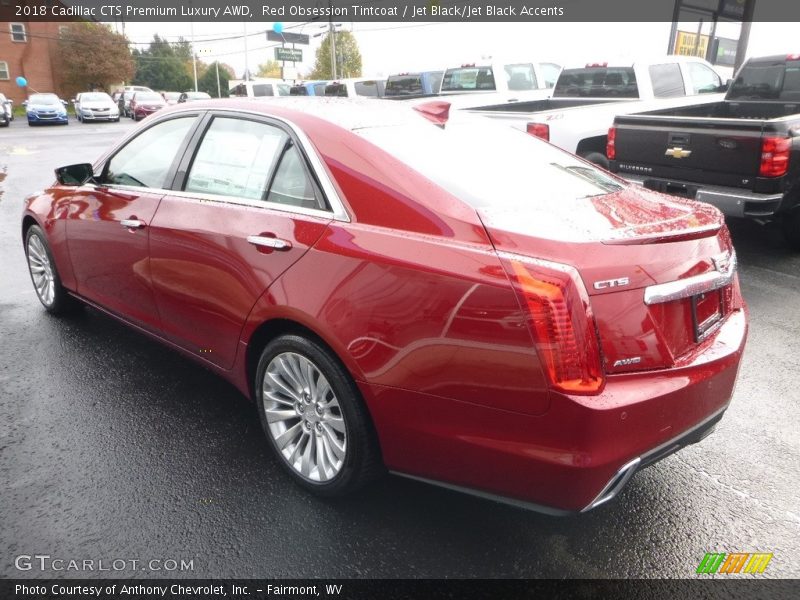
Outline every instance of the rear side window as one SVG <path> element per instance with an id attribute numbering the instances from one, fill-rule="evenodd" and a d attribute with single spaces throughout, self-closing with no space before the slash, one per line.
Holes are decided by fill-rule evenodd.
<path id="1" fill-rule="evenodd" d="M 104 181 L 109 184 L 146 187 L 151 188 L 164 188 L 169 184 L 166 180 L 179 149 L 195 121 L 195 116 L 172 119 L 150 127 L 127 144 L 109 161 Z"/>
<path id="2" fill-rule="evenodd" d="M 271 202 L 287 205 L 313 209 L 320 209 L 324 208 L 321 204 L 316 193 L 315 188 L 304 166 L 302 157 L 294 144 L 289 143 L 285 148 L 268 193 L 267 200 Z"/>
<path id="3" fill-rule="evenodd" d="M 308 92 L 307 88 L 303 85 L 297 85 L 291 87 L 290 91 L 290 95 L 295 96 L 307 96 Z"/>
<path id="4" fill-rule="evenodd" d="M 442 91 L 479 90 L 496 90 L 496 86 L 493 71 L 491 67 L 487 66 L 485 67 L 465 67 L 447 70 L 444 75 L 441 88 Z"/>
<path id="5" fill-rule="evenodd" d="M 258 97 L 273 96 L 273 90 L 271 84 L 253 84 L 252 88 L 253 90 L 253 96 Z"/>
<path id="6" fill-rule="evenodd" d="M 321 95 L 319 96 L 325 95 L 326 85 L 325 83 L 321 83 L 317 84 L 314 84 L 313 87 L 314 91 L 314 95 Z"/>
<path id="7" fill-rule="evenodd" d="M 286 133 L 274 126 L 249 120 L 217 117 L 212 122 L 205 133 L 194 158 L 184 191 L 228 196 L 257 200 L 264 199 L 270 174 L 288 139 Z"/>
<path id="8" fill-rule="evenodd" d="M 566 69 L 562 71 L 558 79 L 553 93 L 553 97 L 582 97 L 605 98 L 639 98 L 639 93 L 635 73 L 632 67 L 589 67 L 576 69 Z"/>
<path id="9" fill-rule="evenodd" d="M 381 97 L 383 96 L 384 82 L 375 80 L 373 81 L 369 81 L 355 82 L 354 85 L 355 91 L 357 96 Z"/>
<path id="10" fill-rule="evenodd" d="M 670 64 L 650 65 L 649 72 L 655 97 L 660 98 L 679 97 L 685 95 L 685 89 L 680 67 L 677 63 Z"/>

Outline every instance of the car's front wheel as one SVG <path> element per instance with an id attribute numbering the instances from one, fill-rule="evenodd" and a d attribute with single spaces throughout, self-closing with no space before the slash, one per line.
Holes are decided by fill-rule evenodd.
<path id="1" fill-rule="evenodd" d="M 283 335 L 270 342 L 263 351 L 257 369 L 255 386 L 260 418 L 265 432 L 282 465 L 297 483 L 316 494 L 330 497 L 343 495 L 357 490 L 376 476 L 382 468 L 377 441 L 370 419 L 357 387 L 349 375 L 330 352 L 316 341 L 296 335 Z"/>
<path id="2" fill-rule="evenodd" d="M 29 271 L 35 290 L 40 301 L 47 311 L 54 314 L 61 314 L 79 306 L 78 301 L 71 297 L 63 287 L 43 231 L 38 225 L 33 225 L 26 231 L 25 242 L 25 248 Z"/>

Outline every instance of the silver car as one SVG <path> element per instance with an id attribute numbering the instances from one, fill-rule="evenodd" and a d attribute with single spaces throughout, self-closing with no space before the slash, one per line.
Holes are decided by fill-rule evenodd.
<path id="1" fill-rule="evenodd" d="M 95 121 L 114 121 L 118 122 L 120 119 L 120 113 L 117 105 L 107 93 L 103 92 L 82 92 L 73 99 L 73 103 L 77 119 L 84 123 Z"/>

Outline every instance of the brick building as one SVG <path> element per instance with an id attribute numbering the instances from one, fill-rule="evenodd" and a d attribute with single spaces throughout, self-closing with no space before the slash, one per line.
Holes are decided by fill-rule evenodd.
<path id="1" fill-rule="evenodd" d="M 29 93 L 40 92 L 49 92 L 62 93 L 60 82 L 52 59 L 58 47 L 58 38 L 61 28 L 65 27 L 65 23 L 27 21 L 15 16 L 15 2 L 0 0 L 0 91 L 17 104 L 26 99 Z M 16 80 L 21 75 L 28 80 L 28 89 L 17 86 Z M 41 3 L 50 6 L 52 2 Z"/>

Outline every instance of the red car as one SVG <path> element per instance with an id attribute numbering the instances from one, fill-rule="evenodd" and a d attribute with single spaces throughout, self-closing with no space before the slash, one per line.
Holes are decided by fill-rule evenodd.
<path id="1" fill-rule="evenodd" d="M 167 106 L 167 101 L 159 94 L 155 92 L 145 92 L 139 91 L 134 93 L 130 101 L 130 105 L 129 112 L 132 119 L 138 121 Z"/>
<path id="2" fill-rule="evenodd" d="M 257 403 L 266 436 L 280 462 L 297 482 L 320 495 L 335 495 L 353 491 L 383 470 L 552 513 L 585 511 L 614 497 L 634 472 L 709 433 L 729 404 L 746 338 L 747 317 L 737 278 L 736 256 L 719 210 L 638 188 L 523 132 L 464 117 L 448 118 L 446 103 L 431 103 L 414 109 L 370 100 L 284 98 L 270 101 L 231 100 L 193 103 L 165 109 L 92 164 L 74 165 L 57 170 L 58 183 L 26 201 L 21 230 L 34 286 L 44 307 L 53 314 L 87 303 L 184 353 L 229 380 Z"/>

